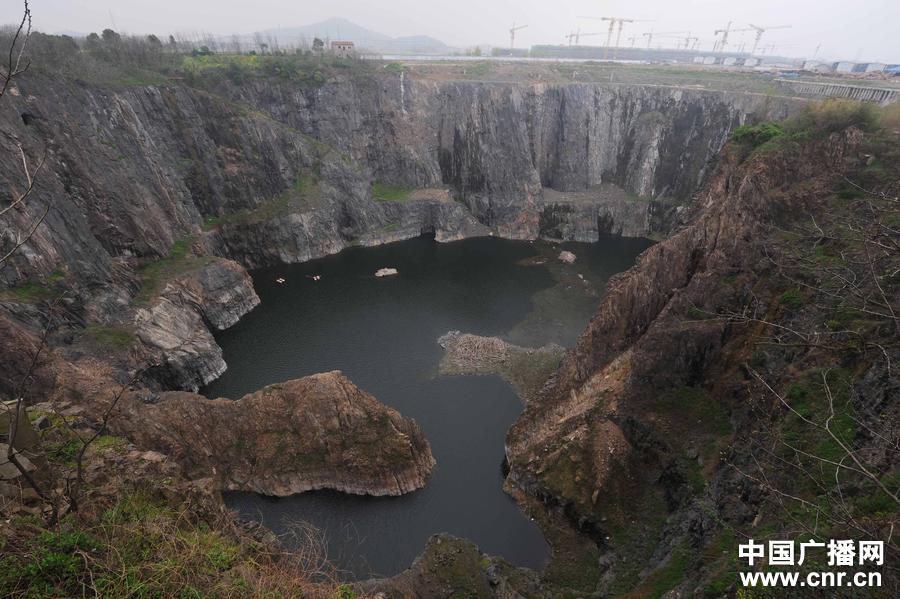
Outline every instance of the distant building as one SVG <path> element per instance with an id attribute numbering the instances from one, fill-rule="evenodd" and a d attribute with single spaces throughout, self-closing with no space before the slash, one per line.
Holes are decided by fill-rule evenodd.
<path id="1" fill-rule="evenodd" d="M 881 72 L 885 70 L 887 65 L 883 63 L 871 62 L 863 65 L 864 67 L 863 72 L 869 73 L 870 72 Z"/>
<path id="2" fill-rule="evenodd" d="M 331 41 L 331 52 L 337 56 L 343 58 L 345 58 L 353 56 L 355 52 L 355 44 L 351 41 Z"/>
<path id="3" fill-rule="evenodd" d="M 854 71 L 855 63 L 848 61 L 841 61 L 834 64 L 834 71 L 841 73 L 849 73 Z"/>
<path id="4" fill-rule="evenodd" d="M 746 58 L 744 61 L 744 66 L 749 67 L 754 67 L 759 65 L 760 63 L 760 58 L 751 57 L 750 58 Z"/>

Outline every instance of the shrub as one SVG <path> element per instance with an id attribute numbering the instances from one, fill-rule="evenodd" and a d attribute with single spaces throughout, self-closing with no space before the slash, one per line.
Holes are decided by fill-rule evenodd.
<path id="1" fill-rule="evenodd" d="M 857 102 L 843 99 L 829 99 L 822 102 L 811 103 L 805 106 L 801 113 L 789 121 L 788 126 L 792 131 L 807 131 L 828 134 L 839 131 L 851 126 L 857 127 L 865 131 L 875 131 L 879 126 L 879 111 L 877 107 L 870 103 Z"/>
<path id="2" fill-rule="evenodd" d="M 803 306 L 804 302 L 804 298 L 799 289 L 790 289 L 782 294 L 780 298 L 780 303 L 790 308 L 795 309 Z"/>
<path id="3" fill-rule="evenodd" d="M 785 132 L 780 124 L 772 122 L 764 122 L 753 125 L 742 125 L 735 130 L 732 137 L 735 142 L 749 145 L 752 147 L 756 147 L 773 139 L 782 135 Z"/>

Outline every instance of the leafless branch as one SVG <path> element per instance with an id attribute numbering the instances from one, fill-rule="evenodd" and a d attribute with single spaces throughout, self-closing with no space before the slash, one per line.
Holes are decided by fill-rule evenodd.
<path id="1" fill-rule="evenodd" d="M 4 72 L 0 72 L 0 98 L 4 95 L 13 79 L 24 72 L 29 68 L 30 64 L 27 60 L 23 63 L 23 59 L 32 30 L 32 15 L 28 0 L 24 0 L 24 6 L 23 15 L 14 35 L 8 51 L 8 57 Z"/>

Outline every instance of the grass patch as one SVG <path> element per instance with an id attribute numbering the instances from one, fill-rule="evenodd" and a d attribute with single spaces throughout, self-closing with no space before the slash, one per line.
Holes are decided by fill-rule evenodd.
<path id="1" fill-rule="evenodd" d="M 800 290 L 795 288 L 786 291 L 779 297 L 779 303 L 791 309 L 798 309 L 805 304 L 805 299 Z"/>
<path id="2" fill-rule="evenodd" d="M 297 177 L 287 190 L 251 209 L 243 209 L 238 211 L 217 216 L 209 216 L 202 225 L 203 231 L 209 231 L 225 225 L 243 225 L 263 222 L 284 216 L 291 213 L 311 210 L 318 206 L 321 197 L 318 182 L 312 175 L 306 174 Z"/>
<path id="3" fill-rule="evenodd" d="M 0 564 L 0 596 L 39 598 L 89 596 L 118 597 L 278 597 L 311 596 L 351 598 L 355 596 L 351 587 L 341 587 L 319 572 L 313 572 L 299 560 L 284 552 L 238 536 L 226 519 L 198 520 L 147 492 L 129 490 L 114 504 L 91 521 L 68 515 L 51 531 L 36 521 L 18 526 L 16 535 L 4 538 L 5 545 Z"/>
<path id="4" fill-rule="evenodd" d="M 644 196 L 627 190 L 626 194 L 626 200 L 630 202 L 643 203 L 651 202 L 652 198 L 648 196 Z"/>
<path id="5" fill-rule="evenodd" d="M 135 271 L 140 281 L 140 289 L 133 299 L 132 304 L 137 306 L 146 305 L 161 293 L 168 281 L 200 267 L 205 266 L 215 261 L 216 257 L 206 256 L 197 257 L 190 253 L 190 247 L 198 237 L 191 235 L 178 240 L 173 243 L 167 256 L 138 266 Z M 116 334 L 109 331 L 100 332 L 108 341 L 117 342 L 125 342 L 125 337 L 123 333 Z"/>
<path id="6" fill-rule="evenodd" d="M 84 329 L 83 334 L 101 344 L 111 346 L 120 349 L 125 349 L 133 343 L 134 339 L 134 335 L 132 331 L 126 327 L 96 324 L 89 324 Z"/>
<path id="7" fill-rule="evenodd" d="M 667 420 L 681 424 L 688 430 L 692 429 L 696 432 L 721 436 L 731 435 L 732 429 L 727 409 L 707 391 L 701 387 L 687 386 L 682 386 L 662 395 L 652 403 L 651 409 L 657 412 L 664 413 Z"/>
<path id="8" fill-rule="evenodd" d="M 470 66 L 466 66 L 465 73 L 468 75 L 479 78 L 484 77 L 492 72 L 492 65 L 486 61 L 480 61 Z"/>
<path id="9" fill-rule="evenodd" d="M 684 580 L 687 569 L 690 564 L 690 551 L 685 547 L 679 547 L 672 554 L 667 562 L 648 576 L 645 582 L 628 594 L 624 595 L 625 598 L 631 598 L 658 599 L 674 588 Z"/>
<path id="10" fill-rule="evenodd" d="M 46 285 L 32 281 L 27 281 L 18 286 L 0 291 L 0 300 L 5 300 L 23 302 L 34 302 L 50 300 L 54 298 L 56 294 L 52 288 Z"/>
<path id="11" fill-rule="evenodd" d="M 412 189 L 408 187 L 395 185 L 390 185 L 377 182 L 372 185 L 372 195 L 374 200 L 379 201 L 401 202 L 409 199 Z"/>

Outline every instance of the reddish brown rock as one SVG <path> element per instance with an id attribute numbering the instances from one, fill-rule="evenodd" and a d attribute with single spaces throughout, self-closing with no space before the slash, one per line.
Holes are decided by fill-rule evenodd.
<path id="1" fill-rule="evenodd" d="M 355 494 L 378 495 L 399 495 L 421 488 L 435 463 L 428 443 L 417 424 L 358 388 L 337 370 L 269 386 L 236 400 L 207 398 L 187 392 L 165 392 L 155 404 L 129 398 L 113 422 L 114 431 L 131 439 L 138 447 L 159 450 L 183 465 L 192 477 L 216 476 L 224 490 L 247 490 L 269 495 L 283 496 L 316 489 L 331 489 Z"/>

